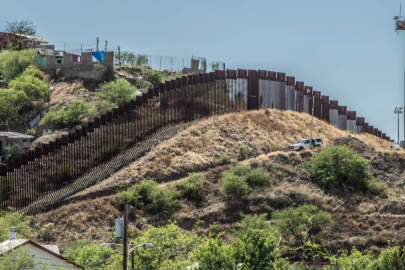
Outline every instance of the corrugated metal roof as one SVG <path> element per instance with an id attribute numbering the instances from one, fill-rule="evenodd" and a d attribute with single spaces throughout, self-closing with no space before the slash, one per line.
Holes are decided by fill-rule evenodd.
<path id="1" fill-rule="evenodd" d="M 30 139 L 35 137 L 30 135 L 14 132 L 0 132 L 0 137 L 17 138 Z"/>
<path id="2" fill-rule="evenodd" d="M 10 250 L 14 249 L 14 248 L 23 244 L 29 241 L 29 239 L 16 239 L 12 240 L 7 240 L 1 243 L 0 244 L 0 254 L 1 254 Z"/>

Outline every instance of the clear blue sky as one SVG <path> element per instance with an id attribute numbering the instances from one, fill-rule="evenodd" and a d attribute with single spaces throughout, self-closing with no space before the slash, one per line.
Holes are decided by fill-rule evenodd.
<path id="1" fill-rule="evenodd" d="M 393 138 L 397 137 L 397 123 L 392 107 L 396 105 L 404 105 L 404 88 L 405 32 L 398 36 L 394 31 L 393 15 L 398 15 L 400 1 L 386 0 L 345 0 L 337 1 L 315 0 L 243 0 L 212 0 L 196 1 L 188 0 L 156 1 L 152 0 L 146 1 L 125 0 L 115 1 L 73 0 L 62 2 L 46 0 L 38 1 L 21 0 L 17 1 L 5 1 L 0 4 L 0 29 L 4 28 L 5 21 L 30 20 L 37 26 L 38 35 L 48 38 L 51 43 L 58 42 L 94 44 L 97 36 L 101 42 L 108 40 L 110 46 L 121 46 L 121 50 L 132 50 L 138 53 L 157 55 L 188 57 L 192 55 L 204 56 L 212 60 L 223 60 L 229 68 L 261 69 L 284 72 L 302 81 L 334 99 L 338 99 L 341 105 L 347 105 L 349 110 L 356 110 L 358 116 L 365 116 L 366 120 Z M 403 139 L 403 117 L 401 117 L 401 139 Z"/>

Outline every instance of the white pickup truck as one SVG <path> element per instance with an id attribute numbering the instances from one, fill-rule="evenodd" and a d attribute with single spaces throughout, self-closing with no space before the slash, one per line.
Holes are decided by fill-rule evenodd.
<path id="1" fill-rule="evenodd" d="M 309 149 L 311 144 L 310 141 L 309 137 L 308 139 L 303 139 L 298 142 L 298 143 L 290 145 L 289 148 L 289 150 L 298 150 Z M 312 138 L 312 143 L 313 147 L 322 146 L 323 144 L 323 142 L 321 138 Z"/>

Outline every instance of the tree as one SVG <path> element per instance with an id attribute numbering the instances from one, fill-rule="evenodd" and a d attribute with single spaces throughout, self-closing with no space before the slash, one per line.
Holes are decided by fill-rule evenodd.
<path id="1" fill-rule="evenodd" d="M 18 113 L 24 105 L 29 99 L 26 94 L 22 91 L 17 91 L 13 89 L 0 89 L 0 121 L 3 125 L 7 125 L 11 122 L 16 121 L 18 117 Z"/>
<path id="2" fill-rule="evenodd" d="M 43 100 L 47 98 L 49 91 L 49 87 L 48 83 L 42 80 L 43 73 L 35 67 L 30 66 L 25 69 L 22 74 L 9 83 L 9 88 L 18 91 L 23 91 L 31 101 Z"/>
<path id="3" fill-rule="evenodd" d="M 5 240 L 9 239 L 10 227 L 16 227 L 16 231 L 18 236 L 22 238 L 29 238 L 31 235 L 31 231 L 29 227 L 30 222 L 30 218 L 22 213 L 17 212 L 13 212 L 11 208 L 10 211 L 4 211 L 0 212 L 0 242 L 7 241 Z"/>
<path id="4" fill-rule="evenodd" d="M 332 223 L 332 219 L 329 213 L 321 210 L 317 207 L 313 205 L 305 205 L 295 208 L 289 208 L 279 211 L 273 213 L 273 218 L 277 220 L 277 227 L 282 236 L 288 241 L 290 241 L 292 237 L 299 241 L 304 246 L 309 238 L 313 235 L 319 232 L 323 229 L 330 226 Z"/>
<path id="5" fill-rule="evenodd" d="M 147 55 L 143 55 L 139 54 L 138 53 L 136 61 L 136 65 L 141 66 L 147 66 L 149 62 L 148 60 L 148 56 Z"/>
<path id="6" fill-rule="evenodd" d="M 23 49 L 23 44 L 22 42 L 23 38 L 21 35 L 35 36 L 36 34 L 36 28 L 31 21 L 25 20 L 20 20 L 22 21 L 8 22 L 7 20 L 4 30 L 7 34 L 8 33 L 12 34 L 8 36 L 8 39 L 7 48 L 11 50 L 19 50 Z"/>
<path id="7" fill-rule="evenodd" d="M 135 263 L 137 268 L 142 269 L 142 266 L 146 266 L 148 270 L 165 269 L 182 269 L 193 263 L 190 259 L 193 250 L 201 244 L 201 240 L 197 234 L 182 230 L 176 223 L 170 223 L 161 227 L 155 227 L 151 226 L 134 241 L 135 244 L 144 243 L 153 243 L 156 248 L 146 248 L 140 247 L 135 250 Z M 176 264 L 176 268 L 172 267 Z"/>
<path id="8" fill-rule="evenodd" d="M 116 65 L 122 64 L 120 65 L 122 66 L 133 66 L 135 65 L 137 61 L 137 57 L 133 52 L 125 51 L 121 51 L 120 53 L 116 52 L 115 51 L 114 57 L 115 57 L 114 61 Z"/>
<path id="9" fill-rule="evenodd" d="M 8 82 L 18 77 L 25 71 L 27 67 L 32 66 L 37 66 L 37 55 L 35 50 L 23 50 L 21 51 L 3 51 L 0 55 L 0 79 L 2 75 L 4 80 L 8 81 Z"/>
<path id="10" fill-rule="evenodd" d="M 225 172 L 224 174 L 223 172 L 222 183 L 222 192 L 227 196 L 233 199 L 240 199 L 245 195 L 246 195 L 249 189 L 245 178 L 241 176 L 236 175 L 231 172 Z"/>
<path id="11" fill-rule="evenodd" d="M 95 92 L 95 96 L 100 100 L 104 100 L 110 103 L 115 107 L 124 103 L 136 97 L 137 90 L 135 86 L 131 85 L 128 81 L 122 78 L 119 78 L 114 81 L 108 82 L 100 85 L 99 89 Z"/>
<path id="12" fill-rule="evenodd" d="M 248 229 L 243 237 L 232 243 L 233 256 L 235 263 L 243 263 L 247 269 L 287 269 L 287 264 L 280 257 L 278 248 L 281 240 L 269 232 L 264 230 Z"/>
<path id="13" fill-rule="evenodd" d="M 368 167 L 368 161 L 347 146 L 332 146 L 315 155 L 307 164 L 307 165 L 312 177 L 318 181 L 322 186 L 339 185 L 347 185 L 356 188 L 361 188 L 365 189 L 367 183 L 366 181 L 369 176 Z"/>
<path id="14" fill-rule="evenodd" d="M 40 122 L 41 125 L 44 125 L 53 123 L 62 125 L 71 128 L 76 125 L 81 123 L 84 118 L 94 116 L 95 112 L 92 108 L 91 110 L 89 106 L 85 101 L 81 100 L 73 100 L 67 105 L 66 109 L 61 109 L 53 111 L 49 111 Z"/>
<path id="15" fill-rule="evenodd" d="M 214 268 L 221 269 L 233 269 L 235 263 L 232 257 L 232 252 L 231 248 L 223 247 L 223 239 L 219 237 L 215 238 L 209 238 L 205 240 L 205 242 L 196 249 L 194 256 L 199 263 L 199 269 L 204 270 L 209 270 Z"/>

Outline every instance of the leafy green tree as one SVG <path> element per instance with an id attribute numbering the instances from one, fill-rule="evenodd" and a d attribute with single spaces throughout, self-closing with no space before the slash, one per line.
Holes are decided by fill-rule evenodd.
<path id="1" fill-rule="evenodd" d="M 43 270 L 47 270 L 50 266 L 48 262 L 43 260 L 36 259 L 31 253 L 28 249 L 23 247 L 13 251 L 7 252 L 0 257 L 0 270 L 17 270 L 34 269 Z"/>
<path id="2" fill-rule="evenodd" d="M 292 237 L 299 241 L 304 246 L 309 238 L 313 235 L 328 227 L 332 224 L 332 219 L 329 213 L 321 210 L 316 206 L 312 205 L 303 205 L 296 208 L 287 208 L 273 213 L 273 218 L 277 220 L 277 226 L 278 230 L 284 238 L 288 241 L 290 241 Z"/>
<path id="3" fill-rule="evenodd" d="M 49 87 L 48 83 L 42 80 L 43 73 L 34 67 L 27 67 L 25 71 L 19 76 L 13 80 L 9 84 L 9 88 L 18 91 L 23 91 L 31 101 L 36 101 L 41 99 L 45 99 L 48 95 L 49 91 Z"/>
<path id="4" fill-rule="evenodd" d="M 19 76 L 24 72 L 27 67 L 32 66 L 37 66 L 37 55 L 35 50 L 31 50 L 13 51 L 3 51 L 0 55 L 0 80 L 3 76 L 3 79 L 9 82 Z"/>
<path id="5" fill-rule="evenodd" d="M 71 128 L 76 125 L 81 123 L 84 118 L 93 116 L 95 113 L 94 109 L 89 108 L 89 106 L 85 101 L 81 100 L 73 100 L 68 104 L 66 109 L 62 109 L 51 111 L 45 114 L 44 118 L 40 122 L 40 124 L 44 125 L 53 123 L 62 125 Z"/>
<path id="6" fill-rule="evenodd" d="M 4 211 L 0 212 L 0 242 L 7 241 L 5 240 L 9 239 L 10 227 L 16 227 L 15 231 L 16 230 L 18 238 L 30 238 L 31 236 L 31 231 L 29 226 L 30 222 L 30 218 L 22 213 L 17 212 L 13 212 L 11 208 L 10 211 Z"/>
<path id="7" fill-rule="evenodd" d="M 4 125 L 10 124 L 12 122 L 17 120 L 19 116 L 18 113 L 21 110 L 25 103 L 29 101 L 29 99 L 26 94 L 22 91 L 18 91 L 13 89 L 0 89 L 0 122 Z"/>
<path id="8" fill-rule="evenodd" d="M 128 81 L 122 78 L 119 78 L 114 81 L 108 82 L 100 85 L 99 89 L 95 92 L 95 96 L 100 100 L 106 101 L 116 106 L 120 105 L 136 97 L 137 90 L 135 86 L 131 85 Z"/>
<path id="9" fill-rule="evenodd" d="M 136 60 L 136 65 L 141 66 L 147 66 L 149 62 L 148 60 L 148 56 L 146 55 L 144 55 L 138 54 Z"/>
<path id="10" fill-rule="evenodd" d="M 373 262 L 370 267 L 370 270 L 388 270 L 392 269 L 401 270 L 405 270 L 405 247 L 394 247 L 384 251 L 379 255 L 378 259 Z"/>
<path id="11" fill-rule="evenodd" d="M 357 188 L 366 188 L 366 181 L 369 176 L 368 167 L 368 161 L 347 146 L 331 146 L 312 157 L 310 161 L 307 164 L 312 177 L 318 181 L 322 186 L 335 185 L 341 185 L 343 184 Z"/>
<path id="12" fill-rule="evenodd" d="M 114 58 L 115 65 L 117 65 L 121 64 L 121 66 L 133 66 L 135 65 L 137 61 L 137 57 L 133 52 L 127 51 L 121 51 L 119 54 L 117 50 L 114 55 L 115 60 Z"/>
<path id="13" fill-rule="evenodd" d="M 236 263 L 243 263 L 247 269 L 287 269 L 287 263 L 280 258 L 279 251 L 280 240 L 270 232 L 264 230 L 248 229 L 243 237 L 232 243 L 233 257 Z"/>
<path id="14" fill-rule="evenodd" d="M 4 30 L 7 34 L 8 33 L 14 34 L 8 37 L 7 44 L 7 48 L 11 50 L 20 50 L 24 47 L 22 35 L 24 35 L 35 36 L 36 32 L 36 28 L 31 21 L 25 20 L 20 20 L 22 21 L 8 22 L 7 20 Z"/>
<path id="15" fill-rule="evenodd" d="M 119 268 L 122 264 L 122 252 L 117 251 L 110 247 L 103 246 L 102 244 L 98 244 L 92 243 L 87 240 L 78 240 L 70 247 L 65 251 L 64 256 L 78 264 L 83 266 L 87 266 L 86 270 L 87 269 L 99 270 L 106 269 L 114 269 L 114 267 Z"/>
<path id="16" fill-rule="evenodd" d="M 210 270 L 214 268 L 221 269 L 233 269 L 235 264 L 234 260 L 232 257 L 232 252 L 231 248 L 223 247 L 224 241 L 220 236 L 215 238 L 209 238 L 201 245 L 196 249 L 194 256 L 199 263 L 199 269 L 204 270 Z"/>
<path id="17" fill-rule="evenodd" d="M 135 263 L 137 268 L 142 270 L 142 266 L 146 266 L 148 270 L 163 269 L 183 269 L 194 262 L 190 260 L 193 249 L 194 250 L 201 244 L 201 240 L 197 234 L 182 230 L 176 223 L 170 223 L 161 227 L 150 227 L 133 242 L 134 244 L 149 243 L 153 244 L 155 248 L 148 248 L 140 247 L 135 250 Z M 178 268 L 170 268 L 174 265 Z"/>
<path id="18" fill-rule="evenodd" d="M 255 215 L 246 215 L 242 213 L 240 213 L 240 214 L 243 219 L 239 222 L 235 224 L 236 228 L 234 231 L 234 235 L 238 237 L 238 238 L 242 238 L 246 233 L 248 229 L 255 229 L 267 231 L 275 231 L 275 229 L 272 229 L 271 225 L 266 221 L 266 217 L 267 215 L 266 213 L 259 215 L 253 214 Z"/>
<path id="19" fill-rule="evenodd" d="M 153 85 L 160 85 L 158 84 L 162 83 L 163 79 L 164 76 L 163 76 L 162 72 L 154 70 L 150 70 L 148 74 L 149 80 Z"/>

